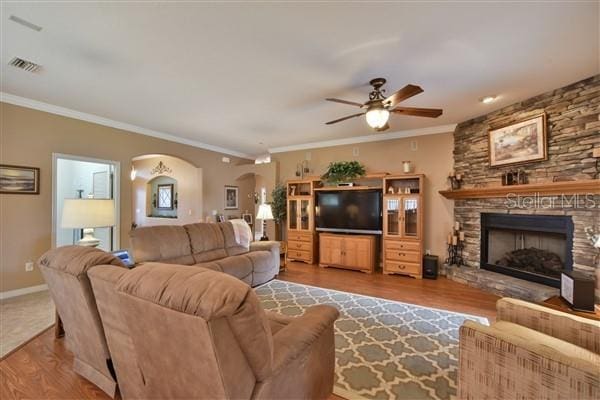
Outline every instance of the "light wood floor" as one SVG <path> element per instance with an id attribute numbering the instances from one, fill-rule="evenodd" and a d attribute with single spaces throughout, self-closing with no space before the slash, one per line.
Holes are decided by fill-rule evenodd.
<path id="1" fill-rule="evenodd" d="M 437 308 L 483 316 L 493 320 L 495 316 L 495 302 L 498 297 L 467 286 L 443 278 L 436 280 L 420 280 L 399 276 L 385 276 L 379 273 L 372 274 L 329 268 L 325 269 L 300 263 L 289 263 L 287 271 L 281 273 L 278 279 L 305 284 L 405 302 Z M 75 374 L 72 369 L 72 356 L 66 347 L 63 339 L 55 339 L 52 328 L 32 340 L 19 349 L 0 361 L 0 399 L 109 399 L 106 395 L 89 382 Z M 331 400 L 340 398 L 332 395 Z"/>

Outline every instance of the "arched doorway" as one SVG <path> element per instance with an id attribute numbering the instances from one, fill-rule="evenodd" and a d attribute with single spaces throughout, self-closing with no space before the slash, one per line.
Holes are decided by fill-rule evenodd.
<path id="1" fill-rule="evenodd" d="M 171 225 L 175 224 L 180 225 L 202 221 L 203 212 L 202 189 L 202 169 L 195 166 L 189 162 L 177 157 L 159 154 L 149 154 L 133 157 L 131 174 L 132 182 L 132 192 L 133 222 L 134 226 Z"/>

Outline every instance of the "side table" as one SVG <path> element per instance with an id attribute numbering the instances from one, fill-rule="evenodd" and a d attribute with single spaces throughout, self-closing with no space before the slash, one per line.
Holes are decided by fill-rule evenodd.
<path id="1" fill-rule="evenodd" d="M 600 321 L 600 312 L 597 306 L 594 312 L 587 312 L 574 310 L 564 299 L 557 295 L 558 296 L 553 296 L 543 301 L 541 305 L 560 311 L 564 312 L 581 317 L 591 319 L 596 321 Z"/>

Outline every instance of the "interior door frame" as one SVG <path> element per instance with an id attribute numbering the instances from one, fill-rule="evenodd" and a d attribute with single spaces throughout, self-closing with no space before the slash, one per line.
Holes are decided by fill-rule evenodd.
<path id="1" fill-rule="evenodd" d="M 115 216 L 116 224 L 112 229 L 112 247 L 115 251 L 120 248 L 120 161 L 99 159 L 95 158 L 61 153 L 52 153 L 52 225 L 51 238 L 52 248 L 56 248 L 57 207 L 56 195 L 57 185 L 57 165 L 59 159 L 105 164 L 110 164 L 113 168 L 112 185 L 111 189 L 115 205 Z"/>

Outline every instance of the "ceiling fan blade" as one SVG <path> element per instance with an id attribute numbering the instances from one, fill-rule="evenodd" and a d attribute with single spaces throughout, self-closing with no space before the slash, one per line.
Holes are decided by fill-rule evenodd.
<path id="1" fill-rule="evenodd" d="M 406 107 L 397 107 L 389 111 L 395 113 L 405 115 L 417 116 L 422 117 L 436 118 L 443 114 L 443 109 L 420 108 Z"/>
<path id="2" fill-rule="evenodd" d="M 366 114 L 364 113 L 358 113 L 353 115 L 352 115 L 341 118 L 327 122 L 325 123 L 328 125 L 336 123 L 352 118 L 360 116 Z"/>
<path id="3" fill-rule="evenodd" d="M 383 101 L 383 104 L 388 107 L 393 107 L 400 102 L 416 95 L 423 92 L 423 89 L 419 86 L 409 84 L 404 87 L 388 97 Z"/>
<path id="4" fill-rule="evenodd" d="M 344 100 L 335 98 L 326 98 L 325 100 L 344 104 L 351 105 L 359 107 L 363 107 L 363 104 L 351 101 Z"/>

